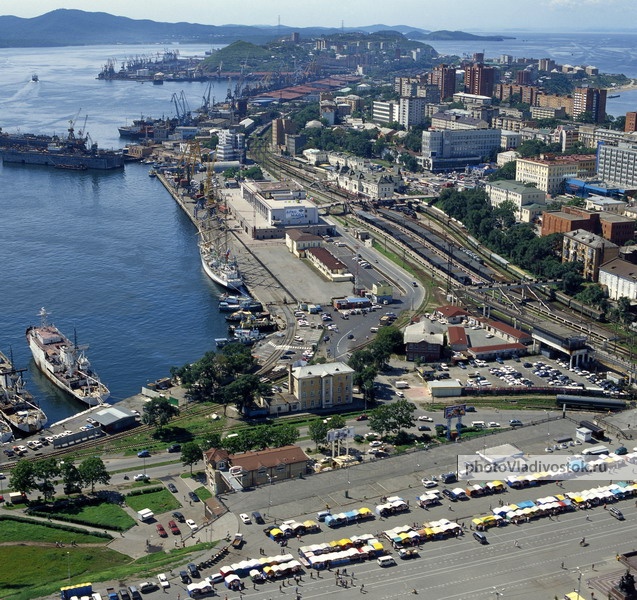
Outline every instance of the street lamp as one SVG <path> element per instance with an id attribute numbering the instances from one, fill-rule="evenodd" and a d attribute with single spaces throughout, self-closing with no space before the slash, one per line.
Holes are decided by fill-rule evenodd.
<path id="1" fill-rule="evenodd" d="M 579 567 L 577 568 L 578 574 L 578 583 L 577 594 L 578 600 L 579 600 L 580 596 L 581 584 L 582 573 L 580 568 Z"/>
<path id="2" fill-rule="evenodd" d="M 67 557 L 67 575 L 69 583 L 70 583 L 71 578 L 70 569 L 70 552 L 67 551 L 66 555 Z"/>
<path id="3" fill-rule="evenodd" d="M 272 517 L 271 513 L 272 507 L 272 501 L 271 497 L 272 493 L 272 489 L 271 487 L 273 484 L 273 480 L 276 479 L 276 476 L 272 477 L 271 475 L 267 474 L 267 477 L 270 485 L 269 489 L 268 500 L 269 512 L 269 516 Z"/>
<path id="4" fill-rule="evenodd" d="M 550 436 L 550 418 L 551 414 L 550 411 L 545 410 L 544 412 L 546 413 L 547 417 L 547 436 Z"/>

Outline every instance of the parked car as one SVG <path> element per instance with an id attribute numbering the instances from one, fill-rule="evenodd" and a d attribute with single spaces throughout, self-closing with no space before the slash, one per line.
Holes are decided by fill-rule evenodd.
<path id="1" fill-rule="evenodd" d="M 242 513 L 239 515 L 241 520 L 244 524 L 251 524 L 251 520 L 249 515 L 245 513 Z"/>
<path id="2" fill-rule="evenodd" d="M 174 520 L 168 521 L 168 525 L 173 535 L 179 535 L 182 533 Z"/>
<path id="3" fill-rule="evenodd" d="M 421 481 L 424 487 L 427 488 L 432 488 L 437 486 L 438 485 L 436 481 L 425 478 L 424 477 Z"/>
<path id="4" fill-rule="evenodd" d="M 143 581 L 145 582 L 140 583 L 138 587 L 140 592 L 146 594 L 144 593 L 149 593 L 154 591 L 159 587 L 154 582 L 148 581 Z M 166 583 L 168 583 L 167 580 L 166 578 Z M 166 577 L 165 574 L 164 577 Z"/>
<path id="5" fill-rule="evenodd" d="M 193 502 L 199 502 L 200 500 L 196 493 L 192 491 L 188 493 L 188 495 Z"/>
<path id="6" fill-rule="evenodd" d="M 165 529 L 161 523 L 157 523 L 156 526 L 157 531 L 160 537 L 167 537 L 167 533 L 165 530 Z"/>
<path id="7" fill-rule="evenodd" d="M 170 582 L 169 582 L 165 573 L 161 573 L 157 575 L 157 578 L 159 582 L 159 584 L 162 588 L 163 589 L 170 587 Z"/>
<path id="8" fill-rule="evenodd" d="M 149 451 L 145 449 L 138 452 L 137 455 L 140 458 L 150 457 L 151 456 Z"/>
<path id="9" fill-rule="evenodd" d="M 192 578 L 199 578 L 200 574 L 198 569 L 195 563 L 188 563 L 187 567 L 189 574 Z"/>
<path id="10" fill-rule="evenodd" d="M 424 415 L 420 415 L 417 420 L 420 421 L 429 422 L 433 422 L 434 420 L 432 417 Z"/>
<path id="11" fill-rule="evenodd" d="M 181 523 L 183 523 L 185 522 L 185 518 L 183 514 L 180 512 L 177 511 L 173 512 L 171 516 L 177 521 Z"/>
<path id="12" fill-rule="evenodd" d="M 417 429 L 419 430 L 417 431 L 431 431 L 431 427 L 430 427 L 426 425 L 419 425 Z"/>
<path id="13" fill-rule="evenodd" d="M 509 421 L 509 425 L 512 427 L 519 427 L 523 426 L 523 424 L 520 420 L 516 419 L 512 419 Z"/>
<path id="14" fill-rule="evenodd" d="M 134 481 L 147 481 L 151 478 L 146 474 L 136 474 L 134 477 Z"/>
<path id="15" fill-rule="evenodd" d="M 125 588 L 121 588 L 119 591 L 120 598 L 123 600 L 131 600 L 131 597 L 129 591 Z"/>
<path id="16" fill-rule="evenodd" d="M 500 423 L 492 421 L 488 423 L 488 427 L 491 428 L 498 428 L 500 427 Z"/>
<path id="17" fill-rule="evenodd" d="M 198 526 L 193 519 L 188 519 L 186 520 L 186 524 L 192 531 L 196 531 L 198 528 Z"/>
<path id="18" fill-rule="evenodd" d="M 185 584 L 189 584 L 193 582 L 189 575 L 187 571 L 183 570 L 179 573 L 181 581 L 181 582 Z"/>
<path id="19" fill-rule="evenodd" d="M 618 455 L 625 455 L 628 453 L 628 449 L 622 445 L 615 450 L 615 454 Z"/>
<path id="20" fill-rule="evenodd" d="M 171 453 L 180 452 L 181 450 L 181 445 L 179 444 L 172 444 L 167 448 L 167 452 Z"/>
<path id="21" fill-rule="evenodd" d="M 366 414 L 362 414 L 356 417 L 356 421 L 361 421 L 368 420 L 368 415 Z"/>
<path id="22" fill-rule="evenodd" d="M 258 524 L 264 524 L 265 522 L 262 516 L 259 511 L 256 511 L 252 512 L 252 519 Z"/>
<path id="23" fill-rule="evenodd" d="M 169 483 L 167 484 L 167 488 L 170 492 L 174 493 L 177 493 L 178 491 L 176 487 L 173 483 Z"/>

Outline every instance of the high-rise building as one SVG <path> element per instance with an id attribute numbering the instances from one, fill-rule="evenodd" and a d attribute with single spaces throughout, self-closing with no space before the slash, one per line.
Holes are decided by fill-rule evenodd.
<path id="1" fill-rule="evenodd" d="M 606 104 L 607 90 L 594 88 L 583 87 L 576 88 L 573 94 L 573 120 L 585 113 L 590 113 L 595 123 L 600 123 L 604 121 L 606 116 Z"/>
<path id="2" fill-rule="evenodd" d="M 465 67 L 464 84 L 464 91 L 467 93 L 485 96 L 493 96 L 495 81 L 495 68 L 487 66 L 481 63 L 477 63 L 473 65 Z"/>
<path id="3" fill-rule="evenodd" d="M 516 76 L 516 84 L 521 85 L 530 85 L 533 83 L 531 70 L 523 70 L 517 71 Z"/>
<path id="4" fill-rule="evenodd" d="M 637 132 L 637 112 L 627 112 L 625 118 L 625 125 L 624 132 Z"/>
<path id="5" fill-rule="evenodd" d="M 456 72 L 455 68 L 447 66 L 446 64 L 436 65 L 430 75 L 430 83 L 437 86 L 440 91 L 440 98 L 444 100 L 452 97 L 456 90 Z"/>

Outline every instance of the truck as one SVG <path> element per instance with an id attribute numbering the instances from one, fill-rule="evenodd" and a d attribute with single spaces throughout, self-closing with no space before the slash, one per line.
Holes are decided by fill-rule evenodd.
<path id="1" fill-rule="evenodd" d="M 595 455 L 610 454 L 610 450 L 606 446 L 602 445 L 597 445 L 599 446 L 595 446 L 588 448 L 584 449 L 582 452 L 583 455 Z"/>
<path id="2" fill-rule="evenodd" d="M 148 521 L 154 518 L 154 514 L 150 509 L 146 508 L 137 512 L 137 516 L 139 520 L 143 522 Z"/>
<path id="3" fill-rule="evenodd" d="M 409 385 L 407 381 L 399 380 L 394 383 L 394 387 L 397 389 L 405 389 L 409 388 Z"/>
<path id="4" fill-rule="evenodd" d="M 232 541 L 231 545 L 235 548 L 241 548 L 241 545 L 242 547 L 244 541 L 243 534 L 239 533 L 236 533 L 233 540 Z"/>

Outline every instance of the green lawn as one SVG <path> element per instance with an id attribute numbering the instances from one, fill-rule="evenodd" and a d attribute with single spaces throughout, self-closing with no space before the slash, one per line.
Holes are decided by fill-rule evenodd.
<path id="1" fill-rule="evenodd" d="M 132 584 L 153 577 L 155 573 L 173 568 L 178 564 L 183 564 L 189 561 L 189 555 L 214 547 L 216 543 L 202 543 L 189 548 L 149 554 L 135 561 L 124 555 L 104 547 L 83 547 L 45 548 L 38 546 L 3 546 L 2 551 L 3 558 L 0 562 L 0 597 L 4 600 L 30 600 L 34 598 L 54 595 L 59 598 L 59 588 L 69 584 L 69 572 L 71 584 L 93 582 L 93 591 L 99 591 L 104 599 L 105 586 L 97 582 L 120 580 Z M 57 536 L 61 538 L 64 532 L 60 532 Z M 74 538 L 80 543 L 79 535 Z"/>
<path id="2" fill-rule="evenodd" d="M 160 514 L 180 508 L 181 504 L 175 497 L 175 496 L 166 489 L 163 489 L 158 491 L 134 496 L 130 495 L 126 497 L 126 502 L 133 510 L 138 511 L 147 507 L 156 514 Z"/>
<path id="3" fill-rule="evenodd" d="M 105 502 L 98 505 L 76 507 L 71 507 L 50 513 L 52 518 L 55 519 L 56 515 L 63 516 L 72 516 L 75 520 L 84 524 L 106 529 L 112 528 L 125 530 L 135 525 L 135 521 L 119 506 L 115 504 Z"/>
<path id="4" fill-rule="evenodd" d="M 204 501 L 212 497 L 212 494 L 209 489 L 204 486 L 199 486 L 195 491 L 195 492 L 199 498 L 203 501 Z"/>
<path id="5" fill-rule="evenodd" d="M 106 544 L 109 540 L 89 533 L 73 532 L 58 528 L 54 525 L 50 526 L 41 524 L 35 521 L 29 523 L 10 519 L 0 519 L 0 540 L 3 542 L 27 542 L 32 541 L 44 543 L 53 543 L 59 541 L 65 544 L 69 544 L 73 541 L 79 544 L 95 543 Z"/>

